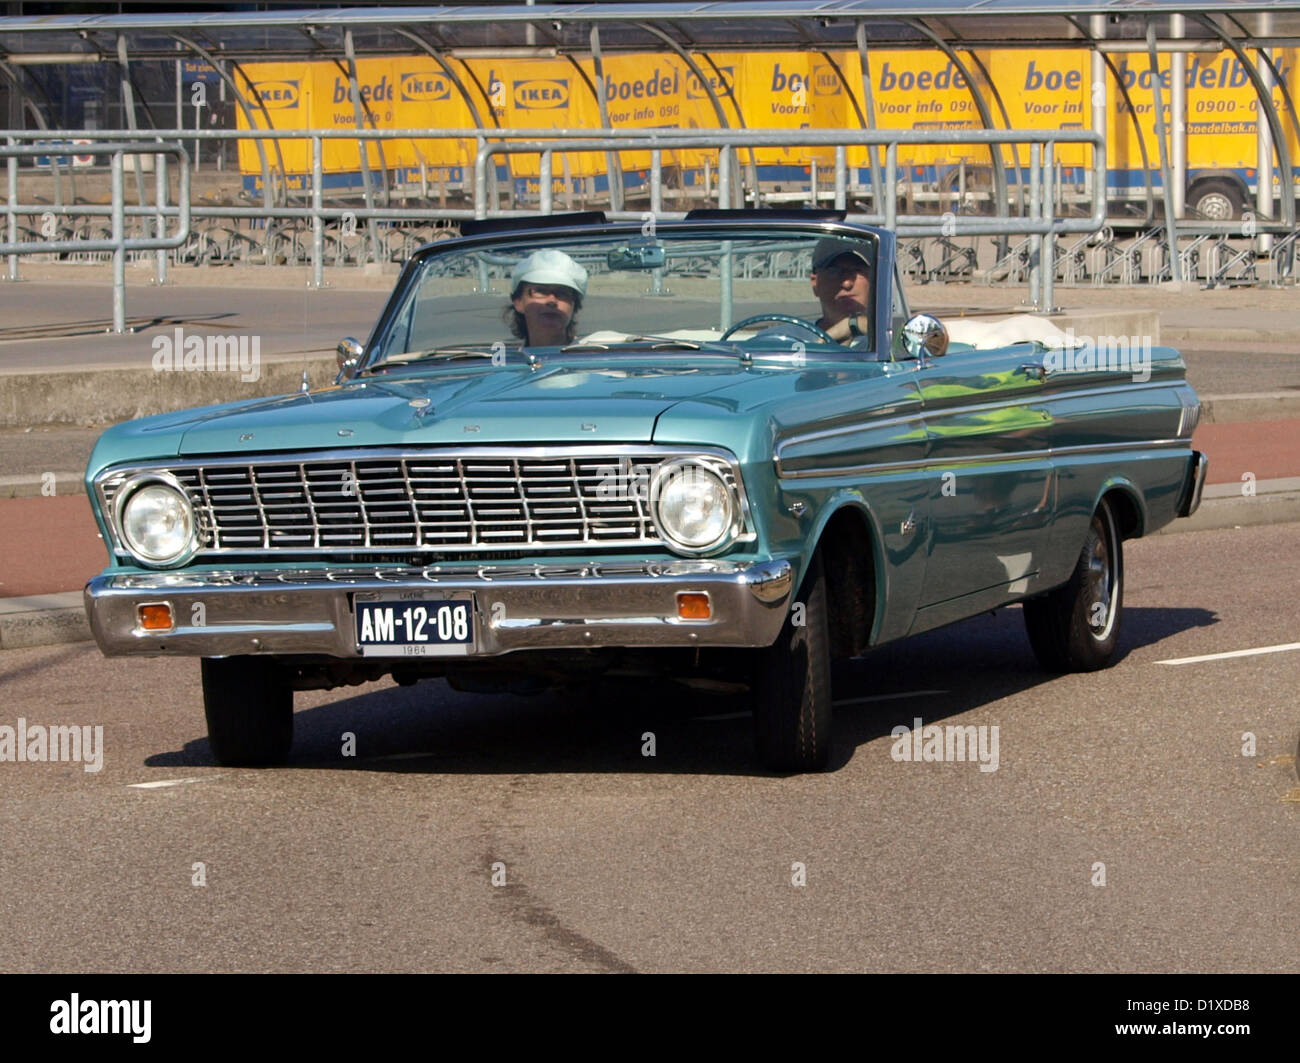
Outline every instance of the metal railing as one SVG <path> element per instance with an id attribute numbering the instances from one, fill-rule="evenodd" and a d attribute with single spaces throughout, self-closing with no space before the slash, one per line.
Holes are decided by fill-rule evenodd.
<path id="1" fill-rule="evenodd" d="M 165 251 L 180 246 L 190 237 L 190 176 L 188 156 L 180 143 L 160 141 L 90 142 L 76 146 L 79 154 L 105 154 L 110 157 L 111 203 L 106 207 L 79 205 L 75 208 L 56 206 L 37 208 L 39 213 L 53 217 L 67 213 L 106 214 L 111 220 L 111 233 L 107 239 L 39 240 L 19 241 L 17 231 L 19 214 L 33 211 L 18 202 L 18 158 L 49 155 L 54 148 L 40 145 L 20 145 L 12 134 L 5 145 L 0 146 L 0 156 L 7 159 L 8 194 L 6 202 L 7 240 L 0 244 L 0 255 L 8 256 L 8 280 L 17 280 L 19 255 L 101 251 L 111 252 L 113 265 L 113 330 L 118 333 L 125 331 L 125 265 L 127 252 L 156 251 L 159 271 L 165 276 Z M 141 209 L 125 207 L 123 172 L 123 156 L 153 157 L 156 177 L 156 204 L 151 212 L 157 227 L 156 236 L 130 237 L 126 234 L 126 215 L 142 213 Z M 167 157 L 176 159 L 179 169 L 179 194 L 177 207 L 166 206 L 168 185 Z M 177 219 L 177 233 L 166 236 L 166 218 L 174 214 Z"/>
<path id="2" fill-rule="evenodd" d="M 1052 308 L 1056 280 L 1135 283 L 1151 272 L 1140 259 L 1147 246 L 1170 259 L 1167 236 L 1157 230 L 1098 269 L 1083 268 L 1078 240 L 1058 256 L 1058 237 L 1101 233 L 1106 222 L 1105 162 L 1101 137 L 1085 130 L 729 130 L 595 129 L 589 130 L 251 130 L 94 131 L 93 142 L 60 148 L 58 140 L 82 134 L 41 130 L 7 132 L 9 165 L 8 228 L 9 279 L 16 279 L 18 254 L 109 252 L 114 261 L 114 328 L 124 328 L 124 265 L 127 254 L 153 250 L 157 282 L 165 280 L 169 250 L 176 260 L 258 255 L 265 261 L 309 262 L 311 287 L 323 287 L 328 255 L 380 262 L 404 257 L 442 227 L 471 218 L 526 217 L 556 209 L 556 189 L 571 208 L 577 181 L 567 165 L 568 156 L 592 151 L 621 161 L 604 172 L 611 204 L 639 195 L 651 214 L 668 220 L 685 212 L 665 209 L 668 174 L 680 175 L 681 167 L 664 164 L 676 150 L 699 153 L 693 184 L 677 189 L 677 196 L 697 206 L 832 205 L 855 221 L 892 228 L 906 241 L 935 240 L 940 264 L 927 279 L 976 274 L 975 255 L 953 244 L 953 237 L 999 237 L 996 273 L 1011 283 L 1028 283 L 1033 306 Z M 113 200 L 108 206 L 18 203 L 17 160 L 69 152 L 110 156 Z M 245 140 L 257 145 L 261 173 L 243 175 L 247 205 L 206 205 L 192 202 L 189 161 L 180 142 Z M 330 190 L 324 164 L 326 142 L 379 143 L 398 140 L 442 143 L 434 157 L 462 158 L 461 166 L 440 161 L 418 167 L 364 167 L 360 189 Z M 103 239 L 17 241 L 19 218 L 46 214 L 111 218 L 113 230 Z M 899 151 L 912 147 L 951 148 L 953 187 L 919 194 Z M 772 148 L 805 150 L 808 191 L 766 188 L 754 152 Z M 972 149 L 1014 159 L 974 208 L 988 207 L 990 214 L 959 213 L 972 207 L 967 157 Z M 127 206 L 122 155 L 156 156 L 154 202 L 148 203 L 137 165 L 136 204 Z M 1086 145 L 1093 158 L 1080 183 L 1068 184 L 1058 155 L 1064 145 Z M 1280 234 L 1283 253 L 1269 276 L 1289 275 L 1293 232 L 1277 224 L 1259 221 L 1255 231 Z M 637 167 L 646 183 L 635 191 L 621 187 L 624 153 L 641 153 L 650 163 Z M 281 144 L 297 140 L 309 146 L 310 172 L 290 173 Z M 1180 224 L 1181 233 L 1236 235 L 1237 222 Z M 884 152 L 884 168 L 849 165 L 848 151 L 855 147 Z M 167 157 L 180 162 L 177 203 L 168 204 Z M 644 220 L 645 210 L 605 210 L 611 219 Z M 935 213 L 899 211 L 923 200 Z M 176 218 L 177 232 L 165 237 L 165 220 Z M 1021 236 L 1025 243 L 1010 251 L 1009 236 Z M 449 191 L 461 195 L 462 206 L 449 205 Z M 128 225 L 145 227 L 142 235 L 129 235 Z"/>

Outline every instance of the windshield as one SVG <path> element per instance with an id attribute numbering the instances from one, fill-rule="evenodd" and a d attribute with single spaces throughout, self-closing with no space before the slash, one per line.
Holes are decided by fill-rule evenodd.
<path id="1" fill-rule="evenodd" d="M 701 351 L 732 356 L 813 352 L 843 356 L 847 348 L 860 358 L 874 357 L 876 236 L 868 233 L 829 237 L 824 233 L 770 229 L 654 231 L 650 226 L 614 235 L 563 237 L 542 232 L 520 240 L 472 249 L 451 248 L 430 254 L 420 262 L 400 302 L 375 338 L 367 369 L 429 361 L 515 356 L 529 352 L 630 351 Z"/>

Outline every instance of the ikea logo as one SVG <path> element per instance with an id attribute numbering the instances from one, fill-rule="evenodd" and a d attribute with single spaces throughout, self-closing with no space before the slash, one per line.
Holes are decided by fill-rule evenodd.
<path id="1" fill-rule="evenodd" d="M 299 80 L 286 81 L 268 81 L 254 83 L 254 87 L 263 104 L 269 109 L 282 109 L 298 107 L 300 101 Z"/>
<path id="2" fill-rule="evenodd" d="M 811 80 L 814 95 L 824 96 L 829 95 L 839 95 L 842 91 L 842 83 L 834 68 L 828 65 L 820 64 L 814 65 Z"/>
<path id="3" fill-rule="evenodd" d="M 522 109 L 554 109 L 568 106 L 568 79 L 533 79 L 513 82 L 513 96 L 515 105 Z"/>
<path id="4" fill-rule="evenodd" d="M 732 92 L 735 82 L 735 66 L 720 66 L 716 71 L 711 67 L 705 71 L 707 80 L 707 88 L 694 73 L 688 74 L 686 81 L 686 98 L 691 99 L 706 99 L 709 95 L 709 87 L 720 97 L 724 97 Z"/>
<path id="5" fill-rule="evenodd" d="M 451 94 L 450 84 L 446 76 L 430 73 L 408 73 L 402 75 L 400 88 L 402 101 L 419 102 L 449 99 Z"/>

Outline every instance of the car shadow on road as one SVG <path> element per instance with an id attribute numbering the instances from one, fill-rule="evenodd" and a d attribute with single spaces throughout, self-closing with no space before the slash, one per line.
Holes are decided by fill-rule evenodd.
<path id="1" fill-rule="evenodd" d="M 771 776 L 756 760 L 746 696 L 702 693 L 666 681 L 602 680 L 534 696 L 460 694 L 438 679 L 403 688 L 387 681 L 334 701 L 335 691 L 298 695 L 294 745 L 287 768 L 437 774 L 631 773 Z M 890 645 L 836 666 L 834 677 L 836 744 L 831 770 L 845 766 L 858 749 L 921 717 L 928 724 L 955 717 L 1059 679 L 1039 668 L 1027 641 L 1018 607 L 982 616 Z M 1126 608 L 1119 658 L 1185 630 L 1217 623 L 1217 615 L 1205 609 Z M 150 766 L 199 766 L 215 764 L 206 738 L 196 738 L 179 751 L 158 754 L 145 762 Z M 301 708 L 305 698 L 320 703 Z"/>

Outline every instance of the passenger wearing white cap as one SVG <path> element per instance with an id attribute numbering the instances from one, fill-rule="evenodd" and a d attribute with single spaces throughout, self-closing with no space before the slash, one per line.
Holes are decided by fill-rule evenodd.
<path id="1" fill-rule="evenodd" d="M 850 347 L 870 346 L 870 313 L 875 256 L 873 247 L 864 242 L 827 237 L 818 241 L 813 250 L 811 283 L 813 292 L 821 304 L 823 315 L 816 323 L 838 342 Z"/>
<path id="2" fill-rule="evenodd" d="M 555 249 L 543 249 L 535 252 L 520 261 L 512 271 L 511 302 L 504 313 L 514 335 L 523 340 L 525 346 L 561 346 L 574 340 L 576 333 L 576 317 L 586 293 L 588 277 L 587 271 L 567 254 Z"/>

